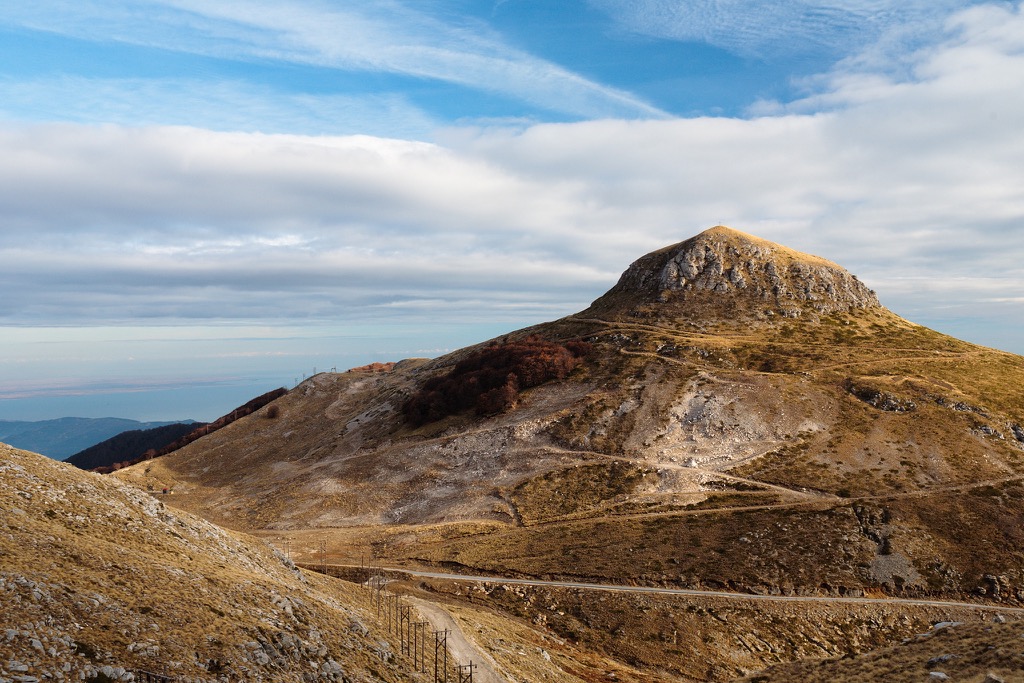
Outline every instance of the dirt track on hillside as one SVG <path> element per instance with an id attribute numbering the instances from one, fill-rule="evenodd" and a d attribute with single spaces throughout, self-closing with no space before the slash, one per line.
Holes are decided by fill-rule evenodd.
<path id="1" fill-rule="evenodd" d="M 1002 605 L 988 605 L 954 601 L 902 598 L 884 598 L 786 595 L 770 595 L 691 589 L 680 589 L 581 582 L 527 579 L 421 571 L 398 568 L 384 568 L 384 570 L 407 574 L 415 577 L 439 580 L 476 582 L 515 585 L 568 588 L 599 591 L 697 596 L 756 601 L 848 604 L 909 605 L 931 607 L 951 607 L 984 611 L 1020 614 L 1024 615 L 1024 609 Z"/>
<path id="2" fill-rule="evenodd" d="M 464 665 L 471 663 L 476 666 L 473 675 L 473 683 L 506 683 L 509 679 L 500 673 L 500 669 L 493 659 L 482 650 L 478 645 L 465 635 L 454 618 L 439 604 L 409 597 L 418 612 L 430 623 L 435 631 L 448 630 L 447 643 L 449 652 L 457 662 Z"/>

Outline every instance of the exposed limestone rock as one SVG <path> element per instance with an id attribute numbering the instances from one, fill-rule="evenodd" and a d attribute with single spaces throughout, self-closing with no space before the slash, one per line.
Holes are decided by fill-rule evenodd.
<path id="1" fill-rule="evenodd" d="M 1021 427 L 1021 425 L 1014 423 L 1010 423 L 1009 427 L 1013 434 L 1015 439 L 1019 442 L 1024 443 L 1024 427 Z"/>
<path id="2" fill-rule="evenodd" d="M 914 566 L 910 559 L 899 552 L 885 555 L 879 555 L 873 560 L 869 569 L 872 579 L 889 590 L 901 591 L 907 588 L 924 588 L 923 579 Z"/>
<path id="3" fill-rule="evenodd" d="M 889 392 L 881 391 L 873 387 L 855 384 L 852 379 L 848 378 L 844 383 L 844 387 L 850 394 L 881 411 L 902 413 L 915 411 L 917 407 L 916 403 L 910 399 L 897 396 Z"/>
<path id="4" fill-rule="evenodd" d="M 724 227 L 718 227 L 707 231 L 682 244 L 661 270 L 660 283 L 663 290 L 676 291 L 705 291 L 719 293 L 741 292 L 775 307 L 785 315 L 798 314 L 799 304 L 808 303 L 817 313 L 826 314 L 880 305 L 875 294 L 855 277 L 839 266 L 820 258 L 798 253 Z"/>
<path id="5" fill-rule="evenodd" d="M 782 397 L 778 387 L 765 377 L 752 382 L 734 382 L 703 374 L 667 411 L 667 420 L 648 439 L 658 460 L 681 463 L 688 467 L 713 468 L 720 469 L 773 450 L 788 441 L 793 433 L 819 431 L 824 427 L 801 407 L 787 403 Z"/>
<path id="6" fill-rule="evenodd" d="M 747 308 L 756 317 L 779 316 L 797 318 L 807 313 L 823 315 L 881 306 L 874 292 L 843 268 L 822 258 L 798 252 L 723 226 L 717 226 L 683 242 L 647 255 L 633 263 L 604 300 L 613 301 L 616 294 L 645 293 L 661 303 L 676 301 L 711 304 L 717 299 Z"/>

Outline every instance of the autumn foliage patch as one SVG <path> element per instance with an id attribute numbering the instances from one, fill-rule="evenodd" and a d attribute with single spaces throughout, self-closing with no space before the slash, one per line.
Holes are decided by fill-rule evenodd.
<path id="1" fill-rule="evenodd" d="M 481 415 L 495 414 L 508 409 L 516 403 L 520 391 L 552 380 L 565 378 L 591 349 L 589 343 L 576 341 L 560 344 L 532 335 L 521 340 L 503 343 L 494 342 L 457 363 L 447 375 L 432 378 L 425 383 L 421 390 L 407 401 L 404 407 L 404 414 L 414 425 L 421 425 L 473 408 Z"/>

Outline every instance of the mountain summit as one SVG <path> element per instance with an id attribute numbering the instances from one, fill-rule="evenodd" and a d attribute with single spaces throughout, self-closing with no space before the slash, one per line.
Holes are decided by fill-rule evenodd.
<path id="1" fill-rule="evenodd" d="M 739 314 L 757 319 L 799 318 L 881 307 L 875 293 L 839 265 L 819 257 L 802 253 L 725 226 L 715 226 L 685 241 L 645 255 L 633 263 L 609 292 L 595 302 L 591 312 L 605 312 L 640 302 L 642 313 L 662 317 L 667 313 L 688 315 L 705 319 L 734 318 Z"/>

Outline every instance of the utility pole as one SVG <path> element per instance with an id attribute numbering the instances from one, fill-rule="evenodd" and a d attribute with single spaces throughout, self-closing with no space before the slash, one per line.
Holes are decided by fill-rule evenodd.
<path id="1" fill-rule="evenodd" d="M 448 658 L 447 639 L 449 632 L 448 628 L 441 631 L 434 631 L 434 683 L 448 683 Z"/>
<path id="2" fill-rule="evenodd" d="M 400 644 L 402 654 L 408 655 L 411 643 L 410 633 L 411 619 L 411 605 L 399 605 L 398 612 L 398 633 Z"/>
<path id="3" fill-rule="evenodd" d="M 425 643 L 426 645 L 425 633 L 428 622 L 424 621 L 418 621 L 413 624 L 413 658 L 414 670 L 418 671 L 422 673 L 426 673 L 425 662 Z M 417 667 L 417 655 L 419 663 Z"/>

